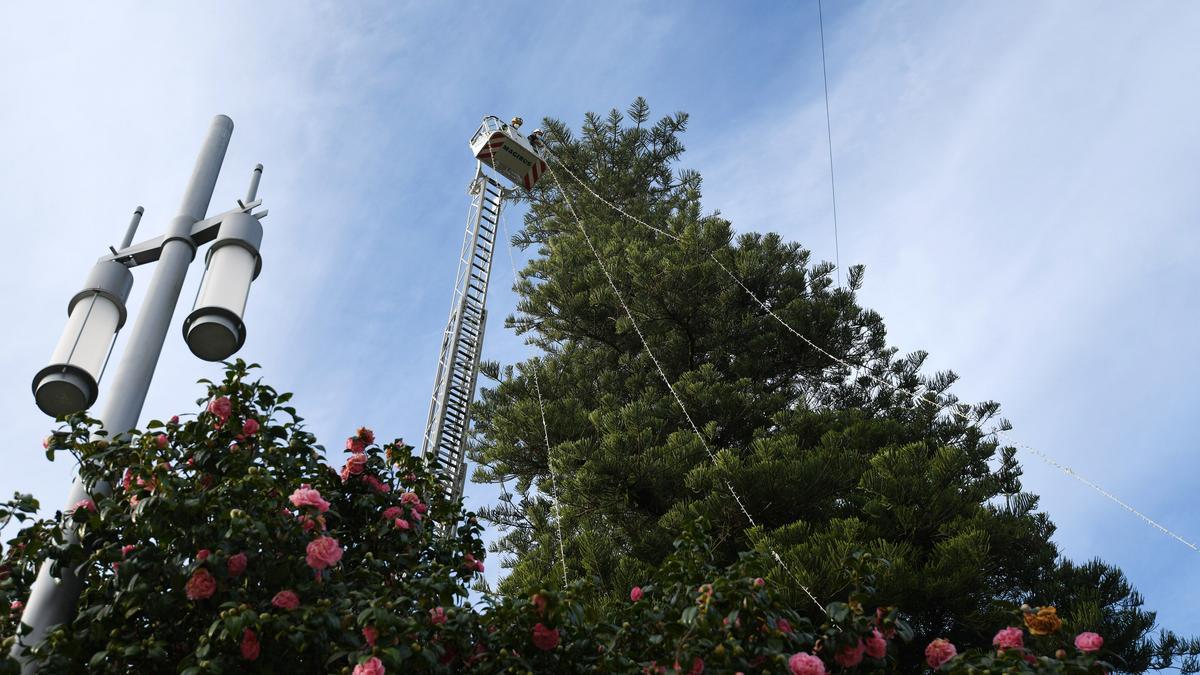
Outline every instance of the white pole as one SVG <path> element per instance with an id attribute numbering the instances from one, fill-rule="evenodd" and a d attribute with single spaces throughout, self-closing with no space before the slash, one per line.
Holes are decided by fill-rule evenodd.
<path id="1" fill-rule="evenodd" d="M 159 259 L 121 361 L 113 378 L 107 405 L 100 419 L 110 434 L 121 434 L 136 426 L 161 352 L 189 265 L 195 255 L 196 247 L 190 236 L 191 226 L 205 217 L 233 129 L 233 121 L 223 114 L 214 118 L 185 192 L 179 215 L 169 224 Z M 14 656 L 21 658 L 22 643 L 32 646 L 40 642 L 51 627 L 72 620 L 81 589 L 81 582 L 72 569 L 61 569 L 61 581 L 51 577 L 48 562 L 43 564 L 33 585 L 22 618 L 33 630 L 14 647 Z M 89 496 L 77 477 L 73 482 L 66 508 Z M 23 674 L 36 672 L 33 665 L 23 658 Z M 108 484 L 96 484 L 95 492 L 106 495 L 109 490 Z"/>

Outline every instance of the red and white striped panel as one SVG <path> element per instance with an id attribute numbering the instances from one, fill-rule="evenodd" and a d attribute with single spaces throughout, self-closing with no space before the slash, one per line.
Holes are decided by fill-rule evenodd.
<path id="1" fill-rule="evenodd" d="M 497 132 L 489 140 L 489 141 L 476 156 L 480 161 L 487 161 L 492 159 L 495 153 L 500 147 L 504 145 L 506 138 L 504 135 Z"/>
<path id="2" fill-rule="evenodd" d="M 515 180 L 517 175 L 521 176 L 521 182 L 527 190 L 531 189 L 548 170 L 546 162 L 534 155 L 501 132 L 495 132 L 477 153 L 476 158 L 499 169 L 501 173 Z M 530 165 L 523 174 L 518 173 L 524 168 L 521 163 L 499 151 L 507 143 L 512 143 L 508 150 L 513 154 L 523 158 L 528 157 L 532 162 L 522 159 L 523 163 Z"/>
<path id="3" fill-rule="evenodd" d="M 544 175 L 548 168 L 544 161 L 539 160 L 532 165 L 529 172 L 526 173 L 523 180 L 524 185 L 527 190 L 531 189 L 536 182 Z"/>

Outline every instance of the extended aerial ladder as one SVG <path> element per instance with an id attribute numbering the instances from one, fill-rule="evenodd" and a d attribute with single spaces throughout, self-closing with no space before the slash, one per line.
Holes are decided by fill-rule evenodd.
<path id="1" fill-rule="evenodd" d="M 536 131 L 527 138 L 520 133 L 521 119 L 517 118 L 506 124 L 494 116 L 487 116 L 469 142 L 476 159 L 476 173 L 468 190 L 471 200 L 448 322 L 444 334 L 422 448 L 422 459 L 435 470 L 447 496 L 453 500 L 461 499 L 466 479 L 466 450 L 470 426 L 469 406 L 474 396 L 487 314 L 486 301 L 503 200 L 517 188 L 502 187 L 499 178 L 529 190 L 549 168 L 540 153 L 540 132 Z"/>

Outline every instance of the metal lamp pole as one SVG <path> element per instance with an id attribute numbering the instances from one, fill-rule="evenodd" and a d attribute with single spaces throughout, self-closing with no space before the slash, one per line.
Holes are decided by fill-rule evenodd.
<path id="1" fill-rule="evenodd" d="M 164 235 L 130 246 L 143 210 L 139 206 L 126 234 L 122 249 L 100 260 L 87 280 L 87 287 L 70 302 L 68 328 L 49 366 L 34 377 L 34 392 L 40 409 L 56 416 L 87 408 L 95 399 L 100 373 L 83 361 L 90 341 L 114 340 L 115 330 L 89 328 L 105 316 L 97 307 L 115 306 L 119 317 L 116 329 L 125 321 L 124 303 L 133 279 L 127 268 L 156 261 L 157 265 L 122 358 L 116 370 L 101 422 L 109 434 L 123 434 L 137 424 L 188 270 L 199 245 L 214 241 L 207 258 L 208 266 L 196 306 L 184 325 L 185 338 L 195 354 L 207 360 L 221 360 L 235 353 L 246 337 L 241 318 L 250 284 L 262 266 L 258 251 L 263 230 L 258 222 L 267 212 L 251 213 L 262 201 L 255 199 L 262 165 L 255 167 L 246 201 L 238 200 L 238 208 L 213 217 L 205 218 L 233 129 L 232 119 L 220 114 L 214 118 L 184 194 L 179 214 L 171 220 Z M 22 651 L 41 642 L 52 627 L 71 620 L 83 585 L 73 569 L 61 568 L 61 580 L 52 577 L 48 561 L 39 570 L 21 620 L 33 630 L 19 640 L 12 653 L 24 661 L 23 673 L 35 671 Z M 67 509 L 91 495 L 77 476 L 67 498 Z M 92 491 L 103 496 L 111 491 L 108 483 L 97 483 Z M 73 530 L 68 536 L 78 541 Z"/>

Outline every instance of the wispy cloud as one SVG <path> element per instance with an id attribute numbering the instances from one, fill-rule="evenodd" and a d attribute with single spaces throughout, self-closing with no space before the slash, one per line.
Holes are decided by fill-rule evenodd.
<path id="1" fill-rule="evenodd" d="M 1190 83 L 1200 63 L 1200 11 L 1177 5 L 1067 7 L 978 3 L 950 8 L 864 6 L 835 26 L 829 46 L 832 112 L 843 265 L 866 263 L 868 271 L 863 300 L 886 316 L 892 341 L 903 349 L 928 348 L 934 368 L 952 368 L 964 376 L 958 392 L 968 399 L 999 399 L 1016 426 L 1014 436 L 1062 460 L 1194 539 L 1200 535 L 1186 508 L 1196 467 L 1195 441 L 1179 428 L 1200 401 L 1192 385 L 1200 373 L 1191 338 L 1200 326 L 1194 311 L 1200 247 L 1194 186 L 1200 148 L 1200 131 L 1191 118 L 1200 98 Z M 774 100 L 700 155 L 708 204 L 722 209 L 740 229 L 783 231 L 832 261 L 834 253 L 822 100 L 807 91 L 788 100 Z M 1186 628 L 1200 619 L 1193 602 L 1180 601 L 1197 582 L 1195 555 L 1070 479 L 1026 453 L 1027 483 L 1061 527 L 1056 539 L 1076 559 L 1099 555 L 1124 567 L 1167 624 Z"/>
<path id="2" fill-rule="evenodd" d="M 254 162 L 266 164 L 264 270 L 251 293 L 245 357 L 263 362 L 270 382 L 297 393 L 297 404 L 321 439 L 331 443 L 360 424 L 414 441 L 421 432 L 467 204 L 463 191 L 472 169 L 465 142 L 482 114 L 554 116 L 576 124 L 585 110 L 606 110 L 644 94 L 658 113 L 684 109 L 693 114 L 686 164 L 705 172 L 707 205 L 721 209 L 742 230 L 779 230 L 833 259 L 815 9 L 802 3 L 745 7 L 701 2 L 685 8 L 639 3 L 496 10 L 490 6 L 326 2 L 150 6 L 125 2 L 59 9 L 15 4 L 0 7 L 0 214 L 10 258 L 0 270 L 0 308 L 15 320 L 0 357 L 0 400 L 8 426 L 0 493 L 32 489 L 51 508 L 66 494 L 67 462 L 45 463 L 36 444 L 48 425 L 32 406 L 28 380 L 47 358 L 89 264 L 119 237 L 134 205 L 147 206 L 144 233 L 154 235 L 173 214 L 209 118 L 226 113 L 238 123 L 212 210 L 223 209 L 242 193 Z M 1197 459 L 1184 425 L 1199 401 L 1191 384 L 1200 373 L 1192 348 L 1198 244 L 1194 190 L 1200 134 L 1193 120 L 1200 12 L 1180 4 L 1051 5 L 972 2 L 968 5 L 836 5 L 827 26 L 843 264 L 867 263 L 866 303 L 883 311 L 896 345 L 933 351 L 932 364 L 962 372 L 962 395 L 1003 401 L 1021 439 L 1069 462 L 1182 531 Z M 1170 626 L 1198 623 L 1193 555 L 1028 458 L 1028 483 L 1062 527 L 1058 539 L 1073 557 L 1100 555 L 1124 566 Z M 147 404 L 146 418 L 188 409 L 199 390 L 191 382 L 216 370 L 189 355 L 174 324 Z M 501 324 L 514 305 L 503 257 L 494 274 L 486 357 L 511 361 L 526 352 Z M 149 275 L 139 270 L 130 307 L 136 312 Z M 201 275 L 197 263 L 183 292 L 185 312 Z M 488 489 L 471 489 L 475 502 L 490 500 Z"/>

